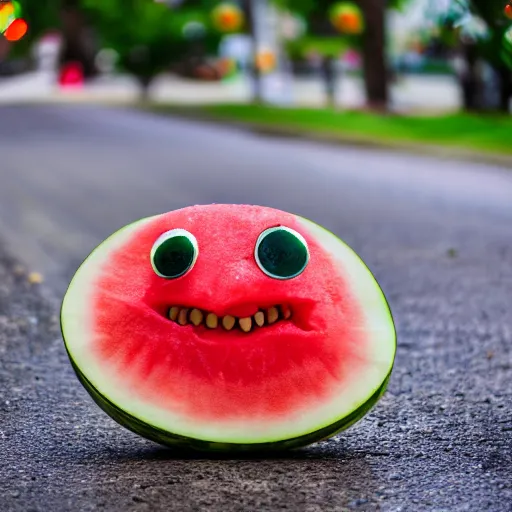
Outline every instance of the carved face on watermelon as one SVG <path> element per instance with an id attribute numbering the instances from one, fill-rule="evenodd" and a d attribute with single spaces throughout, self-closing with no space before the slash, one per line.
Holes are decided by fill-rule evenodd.
<path id="1" fill-rule="evenodd" d="M 395 350 L 395 332 L 388 306 L 375 279 L 354 252 L 328 231 L 298 216 L 268 208 L 239 205 L 212 205 L 187 208 L 136 222 L 113 235 L 96 249 L 78 270 L 67 292 L 62 309 L 62 327 L 67 349 L 77 374 L 97 403 L 116 420 L 137 433 L 164 444 L 184 444 L 200 449 L 243 450 L 302 446 L 326 438 L 356 422 L 373 406 L 384 391 L 393 365 Z"/>

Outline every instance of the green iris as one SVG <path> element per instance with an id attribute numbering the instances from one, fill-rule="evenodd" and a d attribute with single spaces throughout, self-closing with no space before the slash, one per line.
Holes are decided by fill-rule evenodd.
<path id="1" fill-rule="evenodd" d="M 168 279 L 176 279 L 186 274 L 194 265 L 198 256 L 198 245 L 194 236 L 185 230 L 181 229 L 175 229 L 161 235 L 153 246 L 151 253 L 151 262 L 155 273 L 161 277 Z"/>
<path id="2" fill-rule="evenodd" d="M 263 272 L 272 278 L 285 280 L 294 278 L 301 274 L 305 269 L 309 261 L 309 252 L 306 240 L 298 233 L 292 229 L 281 226 L 265 230 L 260 236 L 256 244 L 255 253 L 255 258 L 258 265 Z"/>

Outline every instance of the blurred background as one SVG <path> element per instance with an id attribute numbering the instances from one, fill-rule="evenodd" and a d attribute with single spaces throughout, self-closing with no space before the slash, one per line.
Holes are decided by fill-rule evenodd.
<path id="1" fill-rule="evenodd" d="M 153 0 L 17 0 L 13 2 L 2 0 L 5 18 L 9 6 L 14 6 L 16 22 L 26 22 L 27 27 L 11 27 L 0 39 L 0 96 L 3 101 L 50 98 L 72 89 L 74 96 L 114 101 L 131 101 L 143 99 L 181 104 L 265 102 L 285 106 L 311 106 L 441 113 L 460 109 L 509 112 L 512 87 L 512 15 L 507 16 L 507 0 L 361 0 L 354 2 L 326 0 Z"/>
<path id="2" fill-rule="evenodd" d="M 420 178 L 434 185 L 434 199 L 451 181 L 458 190 L 466 187 L 467 177 L 452 173 L 461 164 L 421 159 L 421 154 L 509 168 L 512 160 L 510 103 L 512 92 L 512 3 L 507 0 L 318 0 L 0 0 L 0 144 L 3 161 L 0 177 L 0 227 L 18 241 L 18 250 L 29 256 L 39 252 L 25 247 L 31 240 L 42 253 L 32 261 L 43 270 L 73 268 L 73 263 L 58 262 L 65 249 L 77 260 L 114 229 L 136 218 L 199 202 L 248 202 L 275 206 L 319 218 L 335 229 L 342 214 L 340 200 L 354 197 L 355 180 L 361 181 L 360 198 L 368 207 L 362 214 L 373 220 L 384 219 L 376 204 L 398 194 L 417 200 L 410 188 Z M 73 246 L 63 222 L 72 223 L 81 235 Z M 369 148 L 403 150 L 385 156 Z M 344 236 L 358 236 L 361 232 L 350 227 Z M 400 174 L 399 170 L 417 169 L 415 173 Z M 318 143 L 342 144 L 336 149 Z M 478 196 L 481 184 L 472 187 Z"/>

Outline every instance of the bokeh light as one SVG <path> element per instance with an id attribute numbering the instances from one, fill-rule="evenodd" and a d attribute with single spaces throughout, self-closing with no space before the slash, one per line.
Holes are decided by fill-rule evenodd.
<path id="1" fill-rule="evenodd" d="M 449 3 L 449 7 L 441 19 L 442 23 L 450 27 L 457 28 L 468 22 L 471 16 L 468 0 L 454 0 Z"/>
<path id="2" fill-rule="evenodd" d="M 7 3 L 5 4 L 0 4 L 0 33 L 3 33 L 15 19 L 15 9 L 13 3 Z"/>
<path id="3" fill-rule="evenodd" d="M 184 37 L 189 40 L 199 39 L 205 36 L 207 32 L 207 29 L 203 22 L 197 21 L 188 21 L 183 27 L 182 32 Z"/>
<path id="4" fill-rule="evenodd" d="M 7 29 L 4 33 L 5 38 L 9 41 L 14 42 L 19 40 L 24 37 L 28 30 L 28 26 L 25 20 L 21 18 L 17 18 L 9 25 Z"/>
<path id="5" fill-rule="evenodd" d="M 229 3 L 222 3 L 215 8 L 212 12 L 212 17 L 214 25 L 219 32 L 236 32 L 242 29 L 245 22 L 244 12 L 236 5 Z"/>
<path id="6" fill-rule="evenodd" d="M 507 17 L 512 20 L 512 3 L 508 3 L 505 7 L 504 12 L 506 17 Z"/>
<path id="7" fill-rule="evenodd" d="M 266 74 L 273 72 L 277 66 L 277 59 L 276 55 L 272 50 L 268 49 L 264 49 L 259 51 L 256 57 L 256 65 L 258 69 L 261 73 Z"/>
<path id="8" fill-rule="evenodd" d="M 505 47 L 506 47 L 510 50 L 512 50 L 512 26 L 510 26 L 504 35 L 504 41 Z"/>
<path id="9" fill-rule="evenodd" d="M 342 2 L 335 5 L 330 13 L 330 20 L 334 27 L 341 33 L 352 35 L 357 35 L 362 33 L 364 29 L 364 25 L 362 12 L 356 4 L 349 2 Z"/>
<path id="10" fill-rule="evenodd" d="M 28 23 L 21 17 L 22 11 L 20 3 L 15 0 L 9 2 L 0 4 L 0 33 L 3 33 L 6 39 L 11 42 L 17 41 L 24 37 L 28 30 Z"/>
<path id="11" fill-rule="evenodd" d="M 491 32 L 486 22 L 478 16 L 468 15 L 458 27 L 461 40 L 466 43 L 475 43 L 479 41 L 484 41 L 489 39 L 491 35 Z"/>

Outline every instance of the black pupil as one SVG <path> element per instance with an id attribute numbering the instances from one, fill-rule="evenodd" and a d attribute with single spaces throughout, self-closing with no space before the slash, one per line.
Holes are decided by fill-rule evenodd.
<path id="1" fill-rule="evenodd" d="M 187 272 L 193 262 L 195 254 L 195 250 L 194 246 L 187 236 L 175 236 L 168 239 L 161 244 L 156 251 L 154 257 L 154 264 L 157 270 L 164 276 L 172 278 L 179 277 Z"/>
<path id="2" fill-rule="evenodd" d="M 302 241 L 291 233 L 285 230 L 280 229 L 271 232 L 262 239 L 258 248 L 258 257 L 261 264 L 268 273 L 281 278 L 290 278 L 295 276 L 301 272 L 307 263 L 308 255 L 307 250 Z"/>

